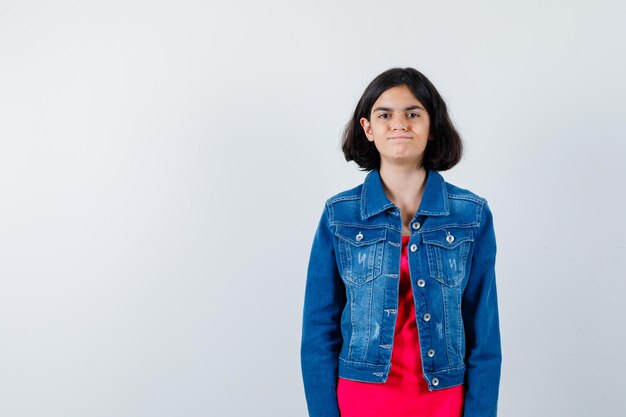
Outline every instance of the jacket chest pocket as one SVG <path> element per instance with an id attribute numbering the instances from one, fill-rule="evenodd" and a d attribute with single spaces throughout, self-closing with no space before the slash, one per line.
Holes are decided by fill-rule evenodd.
<path id="1" fill-rule="evenodd" d="M 431 277 L 445 285 L 452 286 L 456 286 L 460 284 L 465 276 L 466 262 L 473 241 L 474 241 L 472 228 L 447 227 L 442 229 L 423 233 L 423 241 L 425 245 L 428 261 L 429 272 Z"/>
<path id="2" fill-rule="evenodd" d="M 382 272 L 383 255 L 387 229 L 385 228 L 369 229 L 364 229 L 353 226 L 338 226 L 335 234 L 338 238 L 338 248 L 342 270 L 342 277 L 347 281 L 359 285 L 363 284 L 370 281 L 379 276 Z"/>

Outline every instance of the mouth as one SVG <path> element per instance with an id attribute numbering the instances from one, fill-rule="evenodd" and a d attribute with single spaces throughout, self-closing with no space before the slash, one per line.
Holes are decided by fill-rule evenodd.
<path id="1" fill-rule="evenodd" d="M 395 136 L 397 137 L 393 137 L 387 138 L 390 140 L 406 140 L 411 139 L 410 137 L 406 136 Z"/>

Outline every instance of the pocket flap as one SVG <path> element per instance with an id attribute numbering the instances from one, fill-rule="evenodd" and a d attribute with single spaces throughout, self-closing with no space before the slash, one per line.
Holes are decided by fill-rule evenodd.
<path id="1" fill-rule="evenodd" d="M 335 234 L 339 237 L 353 245 L 358 246 L 368 245 L 386 239 L 387 228 L 379 228 L 371 229 L 361 228 L 357 226 L 350 226 L 338 225 Z"/>
<path id="2" fill-rule="evenodd" d="M 468 241 L 473 241 L 473 230 L 470 228 L 448 227 L 436 230 L 422 233 L 424 243 L 435 245 L 443 248 L 450 249 L 455 248 L 462 243 Z"/>

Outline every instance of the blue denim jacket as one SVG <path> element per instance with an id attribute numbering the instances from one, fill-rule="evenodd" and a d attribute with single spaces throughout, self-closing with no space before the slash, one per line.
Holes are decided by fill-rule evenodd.
<path id="1" fill-rule="evenodd" d="M 307 405 L 311 417 L 339 417 L 336 391 L 338 377 L 373 383 L 385 383 L 390 371 L 398 300 L 402 239 L 402 223 L 399 209 L 386 197 L 378 169 L 368 172 L 363 184 L 328 198 L 313 240 L 306 281 L 301 346 L 301 364 Z M 466 386 L 464 417 L 496 417 L 501 361 L 501 350 L 495 276 L 496 241 L 491 211 L 486 200 L 470 191 L 446 182 L 439 172 L 428 169 L 424 192 L 419 209 L 410 223 L 411 229 L 408 257 L 424 376 L 430 391 L 462 384 Z"/>

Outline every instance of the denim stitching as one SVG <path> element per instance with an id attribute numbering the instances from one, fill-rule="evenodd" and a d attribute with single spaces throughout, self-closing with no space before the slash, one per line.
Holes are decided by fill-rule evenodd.
<path id="1" fill-rule="evenodd" d="M 383 307 L 387 305 L 388 300 L 387 293 L 388 295 L 388 291 L 386 288 L 383 292 L 382 298 L 383 298 L 382 302 Z M 376 360 L 377 362 L 381 362 L 382 355 L 381 350 L 381 346 L 380 343 L 377 352 L 377 356 Z M 384 321 L 384 316 L 381 320 L 381 329 L 383 325 Z M 387 317 L 389 317 L 389 313 L 387 313 Z M 382 334 L 382 330 L 381 330 L 381 334 Z M 381 335 L 381 339 L 382 341 L 382 337 Z"/>
<path id="2" fill-rule="evenodd" d="M 429 246 L 433 251 L 435 255 L 435 267 L 436 265 L 434 278 L 439 279 L 443 282 L 445 281 L 443 275 L 442 271 L 443 269 L 443 265 L 441 257 L 441 253 L 438 247 L 430 245 Z"/>
<path id="3" fill-rule="evenodd" d="M 340 242 L 340 247 L 342 251 L 344 251 L 346 263 L 346 269 L 344 272 L 345 277 L 349 282 L 352 276 L 353 272 L 352 263 L 352 258 L 349 247 L 346 246 L 349 245 L 345 242 Z"/>
<path id="4" fill-rule="evenodd" d="M 354 223 L 336 222 L 335 225 L 338 226 L 357 228 L 363 229 L 374 230 L 379 229 L 387 229 L 386 225 L 385 224 L 375 225 L 370 225 L 359 223 Z M 384 234 L 386 237 L 386 230 L 385 230 Z"/>
<path id="5" fill-rule="evenodd" d="M 360 195 L 354 195 L 350 196 L 346 196 L 332 197 L 328 199 L 328 201 L 330 204 L 334 204 L 338 202 L 347 201 L 356 200 L 360 198 Z"/>
<path id="6" fill-rule="evenodd" d="M 354 296 L 352 287 L 348 286 L 348 289 L 350 297 L 350 319 L 352 332 L 351 330 L 351 336 L 348 347 L 348 358 L 352 358 L 352 353 L 356 335 L 356 331 L 354 322 L 353 317 L 355 309 L 354 308 Z"/>
<path id="7" fill-rule="evenodd" d="M 373 283 L 370 282 L 369 287 L 369 294 L 370 296 L 368 300 L 367 311 L 371 312 L 366 315 L 367 341 L 366 345 L 363 351 L 361 360 L 364 361 L 370 346 L 371 340 L 371 314 L 373 294 Z"/>
<path id="8" fill-rule="evenodd" d="M 344 249 L 343 246 L 345 243 L 339 240 L 338 245 L 338 249 L 340 261 L 344 278 L 349 281 L 347 277 L 348 277 L 348 261 L 346 258 L 346 254 Z"/>
<path id="9" fill-rule="evenodd" d="M 487 201 L 488 200 L 484 199 L 483 204 L 478 205 L 476 208 L 476 227 L 480 227 L 481 224 L 482 214 L 484 208 L 487 203 Z"/>
<path id="10" fill-rule="evenodd" d="M 442 285 L 441 287 L 444 309 L 444 327 L 446 343 L 445 342 L 446 348 L 446 356 L 448 360 L 448 366 L 450 366 L 452 362 L 450 356 L 450 351 L 449 353 L 450 348 L 449 343 L 450 339 L 449 328 L 449 317 L 448 306 L 447 287 Z"/>
<path id="11" fill-rule="evenodd" d="M 331 204 L 327 201 L 325 204 L 326 208 L 328 212 L 328 216 L 329 224 L 330 225 L 334 226 L 334 213 L 332 204 Z"/>
<path id="12" fill-rule="evenodd" d="M 440 230 L 452 227 L 455 228 L 466 229 L 470 229 L 474 228 L 480 224 L 480 221 L 476 222 L 468 223 L 450 223 L 430 228 L 421 228 L 416 234 L 423 234 Z"/>
<path id="13" fill-rule="evenodd" d="M 388 305 L 388 296 L 387 296 L 389 292 L 394 292 L 391 290 L 383 290 L 383 306 Z M 395 301 L 392 297 L 393 304 L 397 304 L 397 297 L 399 285 L 399 279 L 396 285 L 396 290 L 395 292 L 396 296 Z M 380 361 L 382 356 L 381 347 L 379 344 L 377 361 Z M 390 345 L 390 349 L 393 349 L 394 337 L 392 336 Z M 385 311 L 391 311 L 397 314 L 397 309 L 386 309 Z M 395 332 L 395 326 L 392 326 L 392 334 L 396 333 Z M 385 319 L 381 320 L 381 326 L 384 320 Z M 388 358 L 389 364 L 391 359 L 392 358 Z M 386 317 L 389 317 L 389 312 L 388 312 Z"/>
<path id="14" fill-rule="evenodd" d="M 462 295 L 460 290 L 456 292 L 458 293 L 456 301 L 459 305 L 459 313 L 460 317 L 458 319 L 458 326 L 457 330 L 458 336 L 457 351 L 458 357 L 456 362 L 465 362 L 462 353 L 462 345 L 463 341 L 462 326 L 463 321 L 462 318 L 462 310 L 461 305 Z"/>
<path id="15" fill-rule="evenodd" d="M 473 196 L 469 195 L 452 194 L 448 194 L 448 198 L 471 201 L 480 205 L 481 204 L 485 201 L 485 199 L 480 197 L 477 198 Z"/>

